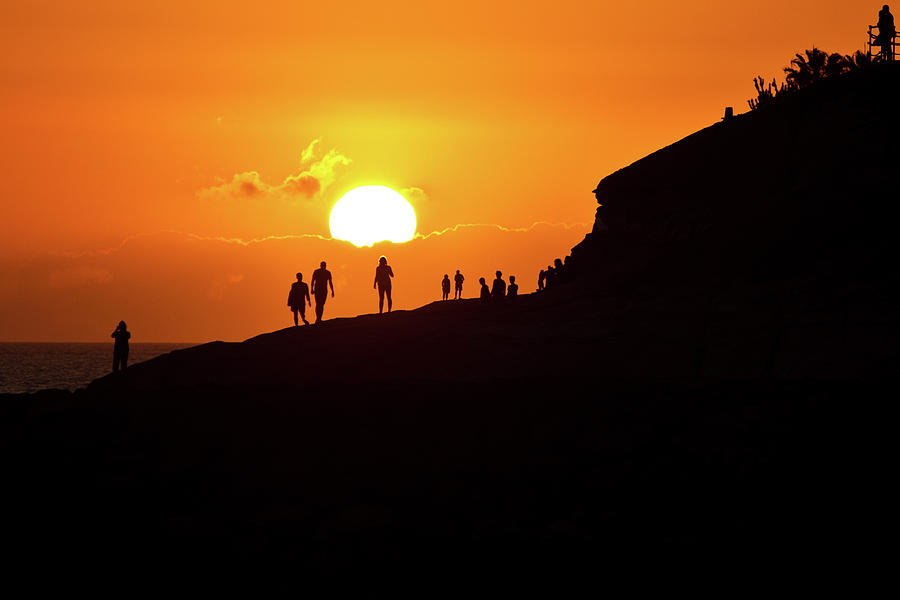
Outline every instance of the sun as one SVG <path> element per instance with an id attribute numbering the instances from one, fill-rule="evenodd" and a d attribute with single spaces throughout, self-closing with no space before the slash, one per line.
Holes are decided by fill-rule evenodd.
<path id="1" fill-rule="evenodd" d="M 415 211 L 409 202 L 400 193 L 386 186 L 370 185 L 354 188 L 343 195 L 332 208 L 329 222 L 332 238 L 349 241 L 358 247 L 369 246 L 381 241 L 390 241 L 396 243 L 407 242 L 414 237 L 417 223 Z"/>

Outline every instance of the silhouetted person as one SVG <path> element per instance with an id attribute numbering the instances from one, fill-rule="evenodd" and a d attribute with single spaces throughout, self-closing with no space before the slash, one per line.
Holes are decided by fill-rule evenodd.
<path id="1" fill-rule="evenodd" d="M 305 311 L 307 304 L 311 305 L 309 289 L 308 285 L 302 281 L 302 273 L 297 272 L 296 277 L 297 281 L 292 284 L 287 303 L 293 313 L 294 324 L 298 327 L 298 312 L 304 323 L 308 325 L 309 323 L 305 316 Z"/>
<path id="2" fill-rule="evenodd" d="M 538 280 L 538 291 L 542 291 L 544 289 L 544 285 L 546 276 L 546 271 L 542 269 L 541 269 L 539 273 Z"/>
<path id="3" fill-rule="evenodd" d="M 545 289 L 551 288 L 554 283 L 556 278 L 554 270 L 552 266 L 548 265 L 545 274 Z"/>
<path id="4" fill-rule="evenodd" d="M 487 285 L 484 277 L 479 278 L 479 283 L 481 284 L 480 293 L 480 298 L 482 303 L 486 303 L 490 301 L 491 297 L 491 293 L 489 288 Z"/>
<path id="5" fill-rule="evenodd" d="M 462 291 L 463 286 L 464 276 L 460 272 L 460 270 L 456 270 L 456 273 L 454 277 L 455 286 L 454 299 L 460 299 Z"/>
<path id="6" fill-rule="evenodd" d="M 449 275 L 445 274 L 441 282 L 442 292 L 442 300 L 448 300 L 451 287 L 451 283 L 449 279 Z"/>
<path id="7" fill-rule="evenodd" d="M 565 281 L 570 281 L 572 276 L 571 264 L 570 259 L 571 259 L 570 255 L 567 255 L 564 260 L 562 264 L 562 279 Z"/>
<path id="8" fill-rule="evenodd" d="M 127 327 L 125 321 L 120 321 L 110 337 L 115 339 L 114 347 L 113 372 L 117 372 L 120 366 L 123 371 L 127 369 L 127 363 L 129 351 L 129 341 L 131 334 L 127 331 Z"/>
<path id="9" fill-rule="evenodd" d="M 558 284 L 563 282 L 565 274 L 564 271 L 564 266 L 562 260 L 557 257 L 554 261 L 554 267 L 552 273 L 552 280 L 554 284 Z"/>
<path id="10" fill-rule="evenodd" d="M 491 295 L 494 300 L 500 300 L 504 299 L 506 292 L 506 282 L 502 278 L 502 272 L 498 270 L 496 273 L 496 277 L 492 284 Z"/>
<path id="11" fill-rule="evenodd" d="M 510 282 L 507 289 L 507 297 L 511 300 L 515 300 L 518 294 L 518 290 L 519 286 L 515 282 L 516 279 L 514 275 L 509 275 Z"/>
<path id="12" fill-rule="evenodd" d="M 392 306 L 391 288 L 392 286 L 391 278 L 393 278 L 394 274 L 391 268 L 387 263 L 387 259 L 384 255 L 379 258 L 379 263 L 376 268 L 373 289 L 377 287 L 379 295 L 379 314 L 383 313 L 384 300 L 386 295 L 388 303 L 388 312 L 391 312 Z"/>
<path id="13" fill-rule="evenodd" d="M 334 297 L 334 290 L 331 272 L 326 269 L 326 261 L 321 261 L 319 269 L 315 270 L 312 277 L 312 292 L 316 301 L 315 305 L 316 323 L 321 322 L 327 295 L 328 287 L 331 287 L 331 296 Z"/>
<path id="14" fill-rule="evenodd" d="M 881 46 L 883 55 L 887 61 L 893 61 L 893 42 L 896 32 L 893 16 L 889 9 L 889 5 L 884 5 L 879 12 L 878 28 L 879 32 L 877 44 Z"/>

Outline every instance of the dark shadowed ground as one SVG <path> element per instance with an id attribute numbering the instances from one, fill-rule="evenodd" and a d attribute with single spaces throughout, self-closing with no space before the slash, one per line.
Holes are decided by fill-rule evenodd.
<path id="1" fill-rule="evenodd" d="M 73 394 L 52 391 L 0 398 L 8 542 L 23 560 L 72 563 L 282 566 L 296 574 L 385 573 L 519 574 L 564 570 L 583 575 L 617 562 L 646 565 L 689 560 L 757 569 L 811 562 L 826 571 L 861 562 L 877 569 L 886 527 L 893 449 L 891 406 L 897 396 L 897 245 L 893 187 L 897 116 L 882 110 L 877 90 L 897 88 L 896 69 L 844 78 L 762 111 L 704 130 L 601 181 L 597 228 L 572 254 L 567 279 L 546 292 L 498 305 L 469 301 L 436 303 L 414 311 L 360 317 L 266 334 L 239 344 L 213 343 L 160 356 Z M 744 210 L 752 196 L 765 206 Z M 875 148 L 864 160 L 847 156 Z M 774 162 L 768 146 L 784 150 Z"/>

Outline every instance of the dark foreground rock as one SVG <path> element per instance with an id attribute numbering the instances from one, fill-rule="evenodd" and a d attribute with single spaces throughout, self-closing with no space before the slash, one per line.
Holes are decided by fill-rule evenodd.
<path id="1" fill-rule="evenodd" d="M 552 377 L 471 385 L 395 384 L 376 387 L 345 382 L 333 389 L 313 385 L 302 391 L 211 388 L 154 393 L 49 395 L 4 399 L 5 423 L 26 421 L 27 429 L 3 430 L 7 510 L 16 517 L 6 531 L 25 560 L 67 564 L 177 564 L 212 567 L 232 564 L 282 566 L 297 573 L 394 572 L 398 565 L 416 572 L 517 572 L 523 569 L 596 569 L 609 561 L 678 561 L 688 556 L 720 557 L 728 562 L 748 559 L 842 562 L 868 553 L 883 524 L 886 458 L 891 438 L 884 422 L 886 400 L 896 394 L 896 385 L 770 381 L 631 381 Z"/>
<path id="2" fill-rule="evenodd" d="M 768 109 L 698 133 L 600 182 L 598 227 L 573 253 L 565 274 L 551 290 L 509 303 L 446 302 L 384 316 L 371 315 L 274 332 L 237 344 L 215 343 L 171 353 L 94 382 L 87 390 L 0 397 L 0 435 L 7 510 L 6 538 L 21 560 L 61 564 L 269 565 L 299 574 L 378 573 L 529 574 L 561 569 L 585 575 L 621 559 L 638 565 L 697 557 L 737 565 L 812 562 L 821 569 L 878 559 L 894 442 L 889 409 L 897 393 L 897 235 L 891 198 L 897 153 L 877 135 L 897 139 L 896 114 L 882 111 L 873 90 L 896 86 L 896 70 L 886 69 L 835 81 Z"/>

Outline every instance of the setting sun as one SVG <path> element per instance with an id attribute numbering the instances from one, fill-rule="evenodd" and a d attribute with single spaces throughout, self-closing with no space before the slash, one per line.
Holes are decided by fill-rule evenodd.
<path id="1" fill-rule="evenodd" d="M 402 195 L 389 187 L 372 185 L 355 188 L 346 193 L 337 201 L 330 214 L 330 230 L 333 238 L 348 241 L 359 247 L 372 245 L 377 242 L 386 241 L 400 243 L 410 241 L 415 234 L 417 221 L 414 209 Z"/>

